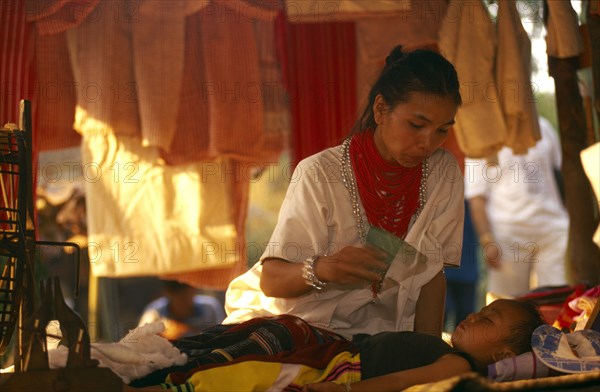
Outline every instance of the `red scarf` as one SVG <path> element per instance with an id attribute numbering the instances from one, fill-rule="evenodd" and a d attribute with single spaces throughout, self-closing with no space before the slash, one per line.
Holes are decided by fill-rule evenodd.
<path id="1" fill-rule="evenodd" d="M 411 219 L 418 207 L 419 199 L 419 191 L 422 174 L 422 163 L 412 168 L 408 168 L 396 163 L 389 162 L 382 157 L 375 145 L 373 131 L 368 130 L 363 133 L 354 135 L 351 140 L 349 152 L 359 194 L 368 219 L 370 224 L 388 231 L 402 238 L 406 236 Z"/>

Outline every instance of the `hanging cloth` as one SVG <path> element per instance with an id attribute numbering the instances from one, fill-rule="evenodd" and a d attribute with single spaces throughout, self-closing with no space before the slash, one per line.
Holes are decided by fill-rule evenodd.
<path id="1" fill-rule="evenodd" d="M 451 0 L 440 29 L 438 42 L 440 51 L 456 68 L 461 87 L 460 91 L 462 96 L 463 104 L 457 115 L 455 129 L 458 143 L 465 155 L 471 157 L 485 157 L 498 151 L 506 142 L 507 132 L 499 100 L 494 71 L 497 38 L 495 32 L 495 28 L 486 8 L 480 0 Z"/>
<path id="2" fill-rule="evenodd" d="M 559 58 L 567 58 L 579 56 L 583 50 L 583 44 L 580 33 L 578 17 L 570 2 L 560 1 L 546 1 L 545 3 L 549 11 L 549 16 L 546 27 L 547 31 L 546 40 L 548 56 Z"/>
<path id="3" fill-rule="evenodd" d="M 527 33 L 522 25 L 516 2 L 500 1 L 498 7 L 497 27 L 498 31 L 498 44 L 496 60 L 496 83 L 499 89 L 499 98 L 504 116 L 507 134 L 505 145 L 512 148 L 514 154 L 526 154 L 528 149 L 534 146 L 541 137 L 537 111 L 531 81 L 531 43 Z"/>
<path id="4" fill-rule="evenodd" d="M 300 1 L 292 0 L 285 0 L 285 7 L 288 20 L 292 23 L 318 23 L 364 19 L 372 17 L 405 15 L 410 12 L 413 5 L 411 0 L 332 0 L 328 1 L 316 0 L 304 0 Z"/>
<path id="5" fill-rule="evenodd" d="M 0 51 L 1 55 L 0 60 L 0 100 L 0 127 L 4 127 L 5 123 L 13 123 L 19 125 L 20 119 L 20 101 L 24 99 L 34 102 L 38 96 L 35 88 L 37 81 L 34 56 L 35 33 L 32 24 L 27 22 L 24 2 L 17 0 L 0 1 Z M 32 140 L 32 159 L 33 183 L 37 183 L 37 156 L 39 139 L 37 135 L 38 126 L 36 106 L 32 104 L 32 125 L 33 129 Z M 35 200 L 36 192 L 34 187 L 31 197 Z M 2 215 L 6 216 L 7 212 Z"/>
<path id="6" fill-rule="evenodd" d="M 280 80 L 263 79 L 259 70 L 261 60 L 255 32 L 257 24 L 274 19 L 281 5 L 267 2 L 258 4 L 244 0 L 221 2 L 213 1 L 197 2 L 178 0 L 174 2 L 152 1 L 125 3 L 100 0 L 78 4 L 61 0 L 38 1 L 28 0 L 28 19 L 35 23 L 40 36 L 45 37 L 66 33 L 68 43 L 62 43 L 58 37 L 40 41 L 38 67 L 52 83 L 45 84 L 48 94 L 60 95 L 60 99 L 51 99 L 41 103 L 46 114 L 53 113 L 56 128 L 70 134 L 72 128 L 78 132 L 88 126 L 80 122 L 93 117 L 96 132 L 111 132 L 121 135 L 137 136 L 143 145 L 158 147 L 166 164 L 175 165 L 214 159 L 219 156 L 263 165 L 277 160 L 282 148 L 281 127 L 270 133 L 276 127 L 265 127 L 264 100 L 280 84 Z M 80 142 L 79 135 L 59 134 L 51 130 L 40 134 L 41 144 L 46 149 L 70 147 Z M 71 80 L 65 48 L 59 45 L 68 45 L 72 70 Z M 73 111 L 76 104 L 77 108 L 73 121 Z M 279 100 L 286 98 L 279 93 Z"/>
<path id="7" fill-rule="evenodd" d="M 240 264 L 237 233 L 231 210 L 227 173 L 232 171 L 230 163 L 224 160 L 173 167 L 162 164 L 157 148 L 140 146 L 138 138 L 125 136 L 117 137 L 113 134 L 94 134 L 84 133 L 82 147 L 82 162 L 86 187 L 86 206 L 90 264 L 94 275 L 102 277 L 122 277 L 156 275 L 200 269 L 222 268 Z"/>
<path id="8" fill-rule="evenodd" d="M 4 38 L 0 42 L 0 48 L 2 55 L 0 61 L 0 83 L 2 87 L 0 91 L 0 127 L 9 122 L 18 124 L 19 116 L 19 100 L 24 99 L 33 100 L 35 96 L 34 86 L 36 75 L 32 66 L 34 62 L 34 36 L 31 24 L 27 23 L 24 5 L 23 1 L 13 0 L 0 2 L 0 36 Z"/>
<path id="9" fill-rule="evenodd" d="M 285 82 L 290 98 L 290 107 L 292 118 L 292 162 L 294 166 L 301 160 L 324 149 L 341 143 L 350 130 L 356 117 L 356 65 L 355 30 L 354 23 L 348 22 L 293 24 L 286 20 L 282 15 L 277 22 L 278 32 L 282 37 L 279 43 Z"/>
<path id="10" fill-rule="evenodd" d="M 88 201 L 89 234 L 91 243 L 101 250 L 106 263 L 98 259 L 91 269 L 99 276 L 112 277 L 180 273 L 193 278 L 193 285 L 223 290 L 232 278 L 246 269 L 243 232 L 248 200 L 249 165 L 260 166 L 276 161 L 282 146 L 281 127 L 266 127 L 264 120 L 264 79 L 259 69 L 259 48 L 256 42 L 256 26 L 259 20 L 272 20 L 277 12 L 257 8 L 246 1 L 228 2 L 169 2 L 169 8 L 156 1 L 137 3 L 128 8 L 126 4 L 100 0 L 90 5 L 94 10 L 76 24 L 65 20 L 64 32 L 55 26 L 49 29 L 57 43 L 59 34 L 65 34 L 74 82 L 76 105 L 73 126 L 83 137 L 82 149 L 83 165 L 94 179 L 99 169 L 101 177 L 96 181 L 86 181 L 86 192 L 93 201 Z M 48 12 L 59 20 L 66 15 L 50 13 L 60 8 L 49 7 Z M 249 9 L 257 12 L 258 21 L 247 18 Z M 135 171 L 140 181 L 123 181 Z M 219 243 L 217 249 L 206 249 L 205 244 Z M 205 175 L 213 176 L 214 182 L 202 182 Z M 118 263 L 133 258 L 141 262 Z M 117 199 L 96 195 L 120 195 Z M 39 26 L 46 26 L 41 18 L 36 20 Z M 117 174 L 121 181 L 109 180 Z M 62 1 L 50 2 L 59 7 Z M 238 86 L 245 89 L 240 96 Z"/>
<path id="11" fill-rule="evenodd" d="M 445 0 L 439 1 L 430 0 L 413 2 L 408 11 L 400 15 L 387 15 L 376 18 L 356 18 L 357 70 L 357 103 L 360 110 L 366 104 L 369 91 L 376 80 L 384 65 L 386 57 L 394 46 L 402 45 L 404 49 L 410 50 L 418 48 L 437 48 L 438 31 L 442 20 L 441 16 L 446 12 L 447 4 Z"/>

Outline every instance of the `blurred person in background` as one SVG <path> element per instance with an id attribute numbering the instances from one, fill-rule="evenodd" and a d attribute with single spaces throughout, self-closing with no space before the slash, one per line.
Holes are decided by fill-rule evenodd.
<path id="1" fill-rule="evenodd" d="M 472 218 L 478 234 L 488 272 L 486 303 L 498 298 L 513 298 L 524 294 L 534 288 L 544 286 L 559 286 L 567 284 L 565 273 L 565 258 L 568 235 L 569 219 L 561 197 L 557 176 L 561 166 L 561 153 L 558 135 L 548 120 L 540 117 L 541 140 L 524 155 L 516 155 L 506 146 L 498 152 L 497 156 L 486 159 L 467 159 L 465 175 L 465 197 L 469 202 Z"/>
<path id="2" fill-rule="evenodd" d="M 221 323 L 225 317 L 223 305 L 215 298 L 211 296 L 198 294 L 197 289 L 188 285 L 174 281 L 163 281 L 163 296 L 155 300 L 146 306 L 139 322 L 139 326 L 157 321 L 163 321 L 165 325 L 165 331 L 160 335 L 170 340 L 195 335 L 205 328 Z"/>
<path id="3" fill-rule="evenodd" d="M 461 255 L 461 264 L 459 268 L 445 268 L 445 272 L 447 284 L 447 288 L 444 319 L 444 331 L 449 332 L 454 331 L 455 327 L 469 315 L 481 307 L 478 301 L 479 264 L 479 252 L 478 237 L 472 222 L 469 206 L 465 200 L 465 215 L 463 237 L 463 243 Z"/>

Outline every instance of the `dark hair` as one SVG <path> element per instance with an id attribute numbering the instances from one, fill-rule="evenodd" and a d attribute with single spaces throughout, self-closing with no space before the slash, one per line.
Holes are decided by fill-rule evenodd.
<path id="1" fill-rule="evenodd" d="M 519 309 L 523 316 L 523 318 L 513 323 L 510 328 L 510 336 L 503 342 L 508 345 L 515 354 L 519 355 L 532 350 L 531 342 L 531 338 L 534 330 L 541 325 L 546 324 L 535 303 L 528 300 L 512 300 L 511 302 Z"/>
<path id="2" fill-rule="evenodd" d="M 394 47 L 386 59 L 386 64 L 370 91 L 367 104 L 362 114 L 353 127 L 352 134 L 360 133 L 368 129 L 373 129 L 377 126 L 374 119 L 373 106 L 377 95 L 381 94 L 389 106 L 392 110 L 397 104 L 408 101 L 412 93 L 423 93 L 432 94 L 446 98 L 451 98 L 459 107 L 462 102 L 457 74 L 452 64 L 442 56 L 434 51 L 422 49 L 403 53 L 401 45 Z"/>
<path id="3" fill-rule="evenodd" d="M 162 283 L 165 290 L 172 293 L 180 292 L 189 288 L 190 286 L 184 283 L 172 280 L 163 280 Z"/>

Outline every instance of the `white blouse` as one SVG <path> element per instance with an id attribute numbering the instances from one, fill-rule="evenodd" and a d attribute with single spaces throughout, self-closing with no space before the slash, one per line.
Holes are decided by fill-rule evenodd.
<path id="1" fill-rule="evenodd" d="M 357 333 L 374 334 L 383 331 L 413 330 L 416 303 L 421 288 L 442 270 L 444 265 L 459 266 L 462 244 L 464 212 L 463 197 L 463 179 L 460 168 L 452 155 L 443 149 L 436 151 L 429 159 L 429 176 L 427 180 L 427 201 L 419 217 L 413 223 L 406 237 L 406 248 L 397 254 L 387 273 L 378 301 L 374 304 L 370 284 L 363 289 L 345 290 L 326 288 L 320 291 L 313 290 L 297 298 L 281 298 L 265 297 L 259 286 L 263 259 L 268 258 L 279 258 L 294 262 L 300 262 L 316 254 L 332 254 L 344 247 L 362 245 L 352 208 L 351 197 L 342 180 L 341 165 L 342 146 L 336 146 L 302 160 L 295 170 L 279 215 L 278 222 L 261 260 L 248 271 L 231 282 L 226 295 L 226 309 L 228 316 L 223 323 L 236 323 L 255 317 L 282 314 L 293 314 L 316 326 L 328 329 L 350 338 Z M 359 201 L 363 221 L 368 224 L 364 209 Z"/>

